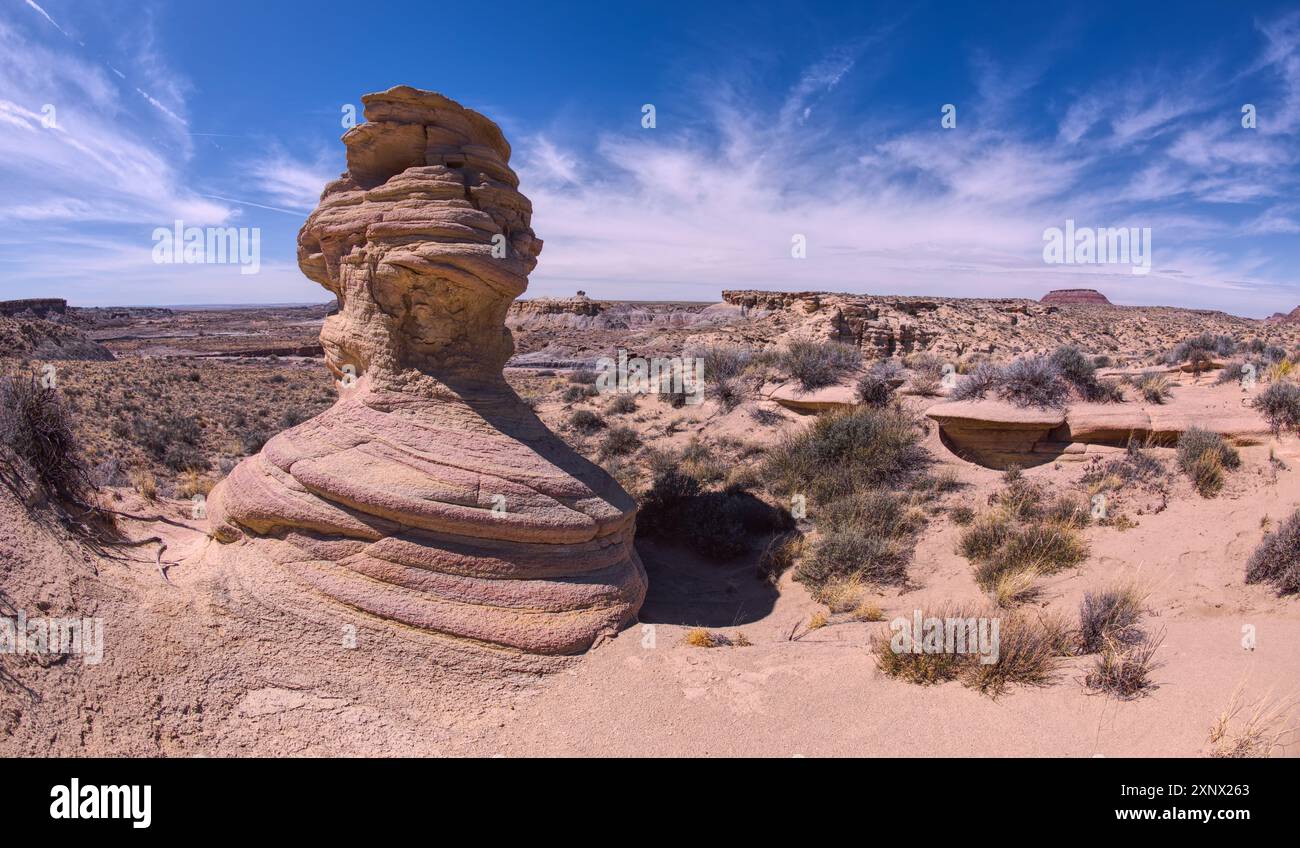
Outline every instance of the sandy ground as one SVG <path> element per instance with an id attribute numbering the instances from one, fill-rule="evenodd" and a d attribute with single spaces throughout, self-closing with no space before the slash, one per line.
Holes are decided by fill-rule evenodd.
<path id="1" fill-rule="evenodd" d="M 1014 689 L 995 701 L 954 683 L 922 688 L 878 673 L 867 644 L 887 623 L 836 623 L 792 641 L 789 633 L 821 607 L 786 575 L 777 591 L 756 578 L 753 559 L 722 567 L 670 546 L 639 544 L 652 586 L 639 623 L 581 658 L 558 660 L 549 675 L 525 672 L 501 656 L 374 620 L 256 571 L 267 564 L 232 560 L 219 567 L 206 552 L 211 543 L 177 502 L 166 513 L 181 524 L 123 521 L 132 539 L 159 534 L 168 540 L 169 584 L 154 567 L 152 548 L 131 549 L 126 560 L 100 556 L 34 522 L 9 494 L 0 494 L 0 588 L 5 613 L 95 615 L 105 620 L 105 657 L 97 666 L 72 658 L 0 655 L 0 753 L 11 755 L 462 755 L 1078 756 L 1176 756 L 1203 753 L 1209 727 L 1239 684 L 1253 695 L 1300 692 L 1300 601 L 1243 582 L 1243 564 L 1262 536 L 1265 514 L 1276 524 L 1300 504 L 1300 443 L 1291 438 L 1242 450 L 1244 463 L 1218 499 L 1201 499 L 1181 480 L 1161 513 L 1134 516 L 1134 528 L 1089 527 L 1090 557 L 1080 568 L 1044 580 L 1043 606 L 1073 613 L 1083 592 L 1117 579 L 1138 578 L 1151 590 L 1146 627 L 1166 631 L 1153 693 L 1130 703 L 1086 693 L 1081 681 L 1088 658 L 1067 659 L 1049 687 Z M 969 564 L 953 552 L 958 530 L 942 516 L 926 529 L 911 570 L 915 588 L 881 594 L 880 605 L 891 619 L 933 601 L 978 599 Z M 931 432 L 927 446 L 970 485 L 948 498 L 978 507 L 998 484 L 999 473 L 952 459 Z M 749 639 L 751 646 L 704 649 L 684 645 L 684 634 L 694 625 Z M 1073 485 L 1083 465 L 1063 462 L 1025 472 L 1053 487 Z M 118 509 L 143 514 L 159 510 L 124 491 Z M 1242 627 L 1255 627 L 1256 648 L 1242 648 Z M 1270 447 L 1289 466 L 1273 474 Z M 740 418 L 716 425 L 744 429 Z"/>

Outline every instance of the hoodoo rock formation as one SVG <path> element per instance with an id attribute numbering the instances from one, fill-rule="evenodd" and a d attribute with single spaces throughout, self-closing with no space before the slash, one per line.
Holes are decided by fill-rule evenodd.
<path id="1" fill-rule="evenodd" d="M 1109 305 L 1110 301 L 1101 293 L 1093 289 L 1064 289 L 1050 291 L 1041 298 L 1040 303 L 1062 305 L 1082 304 L 1091 305 Z"/>
<path id="2" fill-rule="evenodd" d="M 558 655 L 581 652 L 634 619 L 645 594 L 645 573 L 633 546 L 635 503 L 611 477 L 552 434 L 504 381 L 502 368 L 514 348 L 505 320 L 511 302 L 524 291 L 542 245 L 530 227 L 531 206 L 508 163 L 510 148 L 495 122 L 437 93 L 401 86 L 363 97 L 366 121 L 345 133 L 348 170 L 328 186 L 298 236 L 302 272 L 338 296 L 339 311 L 325 320 L 320 338 L 340 396 L 332 409 L 271 439 L 260 453 L 241 462 L 208 499 L 213 536 L 244 563 L 251 549 L 271 581 L 291 574 L 303 586 L 373 616 L 509 652 Z"/>

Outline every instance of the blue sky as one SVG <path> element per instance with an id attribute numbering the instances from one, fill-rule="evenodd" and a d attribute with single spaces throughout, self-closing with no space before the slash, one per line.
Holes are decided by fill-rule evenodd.
<path id="1" fill-rule="evenodd" d="M 1300 7 L 1295 3 L 1082 4 L 552 3 L 435 4 L 415 2 L 101 2 L 90 0 L 0 0 L 0 298 L 62 296 L 79 305 L 318 302 L 327 295 L 296 270 L 294 236 L 325 182 L 343 170 L 341 109 L 364 93 L 403 83 L 439 91 L 498 120 L 514 147 L 513 163 L 535 208 L 534 229 L 547 242 L 527 296 L 571 294 L 639 300 L 715 300 L 724 287 L 1035 298 L 1050 288 L 1095 287 L 1121 303 L 1208 307 L 1256 317 L 1300 305 Z M 261 232 L 261 270 L 242 275 L 236 265 L 155 265 L 152 232 L 180 218 L 186 225 L 257 227 Z M 1070 219 L 1080 227 L 1151 227 L 1153 270 L 1141 277 L 1122 265 L 1046 265 L 1043 232 Z M 957 127 L 940 127 L 942 105 L 956 105 Z M 643 104 L 655 104 L 656 128 L 641 127 Z M 1243 129 L 1241 107 L 1256 107 L 1258 127 Z M 790 256 L 795 234 L 806 238 L 806 259 Z M 41 123 L 51 105 L 56 126 Z"/>

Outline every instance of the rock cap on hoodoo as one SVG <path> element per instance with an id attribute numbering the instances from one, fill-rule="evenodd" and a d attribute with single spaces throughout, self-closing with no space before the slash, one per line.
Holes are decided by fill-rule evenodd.
<path id="1" fill-rule="evenodd" d="M 1093 289 L 1062 289 L 1050 291 L 1041 298 L 1040 302 L 1047 304 L 1094 304 L 1109 305 L 1110 301 L 1101 293 Z"/>

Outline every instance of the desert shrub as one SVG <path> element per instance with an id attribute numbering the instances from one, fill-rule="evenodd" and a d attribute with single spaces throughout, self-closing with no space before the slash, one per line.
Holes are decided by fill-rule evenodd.
<path id="1" fill-rule="evenodd" d="M 22 492 L 24 480 L 32 479 L 51 495 L 69 504 L 84 504 L 93 487 L 74 432 L 71 417 L 55 389 L 42 386 L 35 376 L 14 376 L 0 380 L 0 453 L 0 465 L 4 469 L 3 479 L 16 494 Z"/>
<path id="2" fill-rule="evenodd" d="M 1198 491 L 1204 497 L 1212 497 L 1220 491 L 1223 485 L 1223 471 L 1240 467 L 1240 454 L 1227 444 L 1219 434 L 1197 427 L 1190 427 L 1179 436 L 1177 447 L 1177 459 L 1180 469 L 1190 477 Z"/>
<path id="3" fill-rule="evenodd" d="M 807 391 L 835 384 L 841 377 L 861 366 L 861 353 L 857 347 L 837 341 L 812 341 L 800 340 L 792 342 L 779 356 L 778 365 L 800 384 L 801 388 Z"/>
<path id="4" fill-rule="evenodd" d="M 1263 357 L 1270 363 L 1278 363 L 1286 359 L 1287 353 L 1285 349 L 1279 346 L 1268 346 L 1262 352 Z"/>
<path id="5" fill-rule="evenodd" d="M 588 410 L 577 410 L 570 415 L 568 421 L 569 426 L 580 432 L 590 434 L 606 428 L 606 421 L 598 414 Z"/>
<path id="6" fill-rule="evenodd" d="M 728 380 L 740 377 L 753 359 L 753 351 L 749 348 L 737 345 L 715 344 L 694 351 L 691 355 L 702 360 L 706 381 Z"/>
<path id="7" fill-rule="evenodd" d="M 874 535 L 855 529 L 827 531 L 818 539 L 811 552 L 796 568 L 795 579 L 815 588 L 832 579 L 854 576 L 874 584 L 900 585 L 905 582 L 912 548 L 897 539 Z"/>
<path id="8" fill-rule="evenodd" d="M 888 360 L 874 365 L 860 378 L 856 388 L 856 396 L 859 402 L 868 405 L 879 407 L 887 405 L 893 395 L 896 382 L 902 378 L 902 370 L 896 362 Z"/>
<path id="9" fill-rule="evenodd" d="M 635 412 L 637 408 L 636 398 L 633 394 L 628 393 L 616 395 L 609 403 L 606 408 L 606 412 L 612 415 L 627 414 Z"/>
<path id="10" fill-rule="evenodd" d="M 307 420 L 311 417 L 299 409 L 291 407 L 283 411 L 279 419 L 279 424 L 282 429 L 289 429 Z"/>
<path id="11" fill-rule="evenodd" d="M 991 363 L 980 363 L 976 367 L 959 379 L 950 396 L 951 400 L 973 400 L 982 399 L 998 385 L 1001 373 L 1001 369 Z"/>
<path id="12" fill-rule="evenodd" d="M 590 397 L 596 397 L 600 392 L 594 384 L 587 385 L 573 385 L 567 388 L 562 395 L 562 400 L 566 403 L 573 403 L 580 402 Z"/>
<path id="13" fill-rule="evenodd" d="M 1150 678 L 1150 673 L 1156 666 L 1154 658 L 1163 640 L 1163 632 L 1143 637 L 1131 643 L 1124 643 L 1113 640 L 1106 640 L 1093 667 L 1085 675 L 1085 685 L 1091 690 L 1111 695 L 1121 700 L 1130 700 L 1143 694 L 1154 685 Z"/>
<path id="14" fill-rule="evenodd" d="M 1106 368 L 1112 366 L 1112 360 L 1110 356 L 1102 354 L 1103 355 L 1096 355 L 1092 357 L 1092 364 L 1097 368 Z"/>
<path id="15" fill-rule="evenodd" d="M 1180 342 L 1166 354 L 1165 360 L 1171 364 L 1190 362 L 1197 357 L 1203 363 L 1213 356 L 1229 356 L 1237 350 L 1237 343 L 1231 335 L 1221 334 L 1217 336 L 1206 331 L 1196 336 L 1187 338 Z"/>
<path id="16" fill-rule="evenodd" d="M 915 353 L 905 358 L 904 363 L 911 372 L 908 382 L 909 391 L 914 394 L 924 396 L 933 396 L 939 393 L 949 364 L 939 357 L 929 353 Z"/>
<path id="17" fill-rule="evenodd" d="M 960 504 L 952 507 L 949 511 L 949 515 L 953 522 L 959 526 L 968 526 L 975 520 L 975 513 L 973 509 L 963 504 Z"/>
<path id="18" fill-rule="evenodd" d="M 929 461 L 928 454 L 919 443 L 919 433 L 914 419 L 906 412 L 895 407 L 881 408 L 858 406 L 849 409 L 832 411 L 821 416 L 809 427 L 788 437 L 770 451 L 764 461 L 762 473 L 769 490 L 784 496 L 802 492 L 818 503 L 825 504 L 858 490 L 884 486 L 903 488 L 920 474 Z"/>
<path id="19" fill-rule="evenodd" d="M 1280 594 L 1300 594 L 1300 511 L 1296 511 L 1273 532 L 1267 534 L 1248 560 L 1245 579 L 1247 583 L 1271 583 Z"/>
<path id="20" fill-rule="evenodd" d="M 1083 399 L 1093 401 L 1106 399 L 1107 395 L 1097 378 L 1095 364 L 1076 346 L 1061 346 L 1051 355 L 1050 360 L 1065 381 L 1074 386 Z"/>
<path id="21" fill-rule="evenodd" d="M 641 440 L 635 431 L 628 427 L 620 425 L 609 429 L 608 433 L 600 448 L 600 455 L 602 459 L 614 456 L 624 456 L 635 452 L 642 444 Z"/>
<path id="22" fill-rule="evenodd" d="M 1137 626 L 1142 614 L 1144 595 L 1136 586 L 1129 584 L 1086 593 L 1079 610 L 1078 650 L 1085 655 L 1100 652 L 1109 641 L 1118 644 L 1133 644 L 1143 635 Z"/>
<path id="23" fill-rule="evenodd" d="M 1031 406 L 1048 408 L 1063 406 L 1068 398 L 1068 387 L 1056 365 L 1048 358 L 1037 356 L 1017 358 L 1002 369 L 998 389 L 999 397 L 1018 406 Z"/>
<path id="24" fill-rule="evenodd" d="M 598 372 L 594 370 L 584 368 L 580 368 L 572 371 L 566 376 L 569 383 L 580 386 L 594 386 L 599 376 Z"/>
<path id="25" fill-rule="evenodd" d="M 1260 412 L 1276 434 L 1280 433 L 1284 428 L 1300 432 L 1300 387 L 1289 381 L 1281 381 L 1272 383 L 1251 401 L 1251 406 Z"/>
<path id="26" fill-rule="evenodd" d="M 1234 361 L 1226 364 L 1217 374 L 1215 380 L 1215 385 L 1224 385 L 1229 383 L 1240 382 L 1247 373 L 1246 368 L 1248 364 L 1254 369 L 1254 375 L 1258 378 L 1263 377 L 1266 369 L 1264 363 L 1251 361 Z"/>
<path id="27" fill-rule="evenodd" d="M 1039 356 L 1021 357 L 1002 367 L 983 364 L 959 381 L 951 396 L 955 400 L 970 400 L 981 399 L 993 392 L 1001 399 L 1023 407 L 1033 406 L 1045 408 L 1053 408 L 1065 405 L 1070 395 L 1070 384 L 1063 376 L 1059 367 L 1050 358 Z"/>

